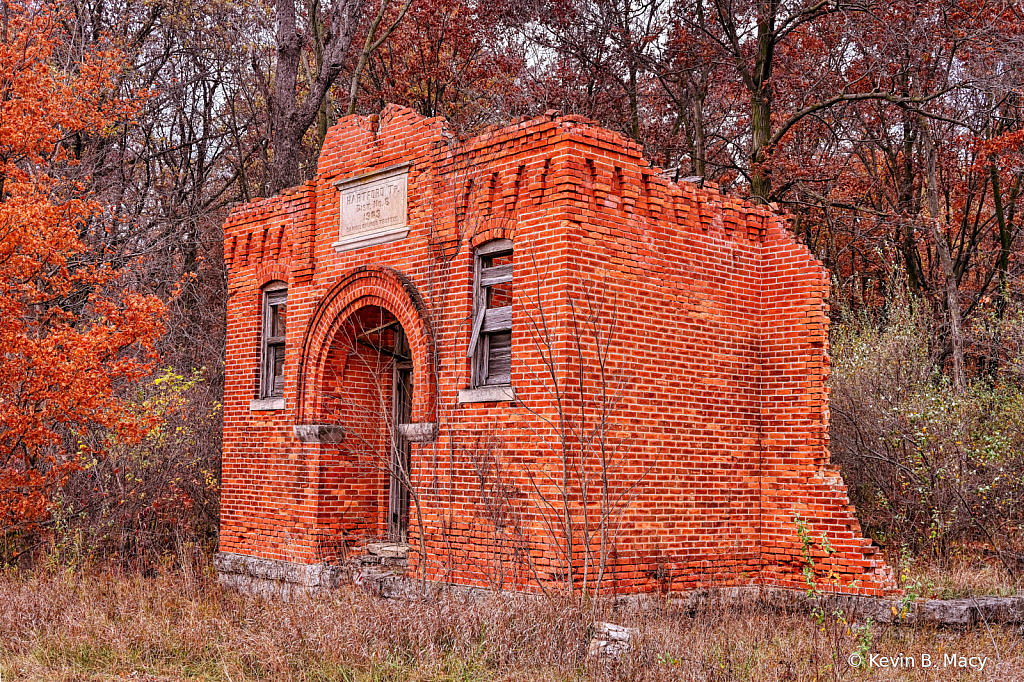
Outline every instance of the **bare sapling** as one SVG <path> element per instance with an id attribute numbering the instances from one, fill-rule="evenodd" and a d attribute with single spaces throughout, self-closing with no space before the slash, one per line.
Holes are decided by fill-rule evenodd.
<path id="1" fill-rule="evenodd" d="M 544 533 L 555 547 L 558 575 L 569 595 L 597 596 L 601 591 L 621 529 L 623 516 L 650 469 L 631 477 L 623 466 L 630 452 L 631 439 L 617 415 L 620 404 L 633 382 L 633 367 L 612 359 L 618 354 L 619 328 L 615 302 L 598 282 L 577 279 L 558 312 L 568 321 L 561 327 L 551 307 L 542 299 L 541 284 L 548 279 L 531 251 L 534 270 L 533 291 L 521 297 L 530 348 L 540 362 L 526 369 L 533 385 L 541 386 L 539 400 L 523 402 L 537 425 L 528 426 L 552 454 L 556 467 L 526 467 L 524 472 L 534 493 Z M 549 410 L 538 406 L 545 402 L 553 407 Z"/>

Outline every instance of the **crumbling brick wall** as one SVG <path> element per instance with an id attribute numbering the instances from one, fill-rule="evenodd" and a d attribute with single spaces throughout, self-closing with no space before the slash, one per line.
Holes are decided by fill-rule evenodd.
<path id="1" fill-rule="evenodd" d="M 378 117 L 347 117 L 329 131 L 315 180 L 279 197 L 237 208 L 224 227 L 230 286 L 221 552 L 303 564 L 338 562 L 385 531 L 390 425 L 378 446 L 355 433 L 366 425 L 330 406 L 340 395 L 352 404 L 378 405 L 386 423 L 388 394 L 385 361 L 382 377 L 357 376 L 339 339 L 366 310 L 385 310 L 402 325 L 412 359 L 413 499 L 409 530 L 415 566 L 436 580 L 528 589 L 569 579 L 608 591 L 629 592 L 750 584 L 803 587 L 804 551 L 816 557 L 822 589 L 876 594 L 894 588 L 890 572 L 862 536 L 827 448 L 827 273 L 805 248 L 792 240 L 779 216 L 707 186 L 672 182 L 645 161 L 638 146 L 583 119 L 550 113 L 460 142 L 441 122 L 392 105 Z M 512 400 L 459 402 L 470 382 L 474 249 L 495 239 L 510 239 L 514 247 Z M 337 183 L 408 164 L 408 236 L 349 250 L 336 248 L 341 214 Z M 262 288 L 275 279 L 289 284 L 284 407 L 257 411 Z M 295 425 L 340 426 L 338 441 L 299 442 Z M 799 514 L 817 541 L 805 549 L 795 529 Z"/>

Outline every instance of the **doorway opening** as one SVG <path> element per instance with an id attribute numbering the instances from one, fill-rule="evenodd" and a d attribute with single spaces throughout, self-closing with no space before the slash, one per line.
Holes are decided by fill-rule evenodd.
<path id="1" fill-rule="evenodd" d="M 360 308 L 348 318 L 332 345 L 323 381 L 324 417 L 327 422 L 342 425 L 345 435 L 341 449 L 351 457 L 349 470 L 339 482 L 344 493 L 341 501 L 349 532 L 370 542 L 408 543 L 409 530 L 410 488 L 412 481 L 411 442 L 402 435 L 401 425 L 411 423 L 413 402 L 413 362 L 409 341 L 399 321 L 385 308 L 370 305 Z"/>

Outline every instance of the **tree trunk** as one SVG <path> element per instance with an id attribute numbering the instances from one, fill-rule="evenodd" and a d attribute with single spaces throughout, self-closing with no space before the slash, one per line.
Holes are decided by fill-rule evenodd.
<path id="1" fill-rule="evenodd" d="M 999 287 L 997 303 L 997 318 L 1002 320 L 1005 313 L 1008 294 L 1008 270 L 1012 236 L 1010 226 L 1003 205 L 997 167 L 994 162 L 990 167 L 990 171 L 995 211 L 1000 238 L 1000 250 L 997 264 L 999 283 Z"/>
<path id="2" fill-rule="evenodd" d="M 629 68 L 629 89 L 628 96 L 630 119 L 631 136 L 635 141 L 640 142 L 641 136 L 641 128 L 639 116 L 639 112 L 637 76 L 637 65 L 631 61 Z"/>
<path id="3" fill-rule="evenodd" d="M 778 37 L 775 31 L 775 18 L 778 7 L 774 1 L 760 0 L 758 4 L 757 43 L 757 50 L 750 79 L 748 83 L 751 99 L 751 124 L 750 177 L 752 198 L 758 203 L 769 203 L 771 199 L 771 180 L 770 173 L 766 166 L 770 158 L 770 143 L 772 136 L 772 94 L 771 89 L 775 41 Z"/>
<path id="4" fill-rule="evenodd" d="M 1000 238 L 1000 252 L 997 260 L 998 282 L 998 289 L 996 301 L 996 327 L 989 354 L 987 371 L 991 378 L 995 379 L 999 373 L 1002 344 L 1003 322 L 1008 300 L 1008 268 L 1012 236 L 1009 221 L 1004 210 L 997 166 L 994 161 L 990 167 L 990 177 L 993 190 L 994 206 Z"/>
<path id="5" fill-rule="evenodd" d="M 769 203 L 771 192 L 771 178 L 766 166 L 769 155 L 768 143 L 771 136 L 771 103 L 766 86 L 751 94 L 751 150 L 750 157 L 751 161 L 750 172 L 751 194 L 753 199 L 759 203 Z"/>
<path id="6" fill-rule="evenodd" d="M 280 124 L 275 130 L 272 140 L 272 154 L 270 174 L 270 191 L 272 195 L 299 184 L 301 180 L 300 171 L 301 141 L 306 129 L 299 130 L 299 126 Z"/>
<path id="7" fill-rule="evenodd" d="M 271 144 L 270 177 L 270 193 L 274 194 L 301 183 L 302 139 L 312 124 L 321 114 L 329 89 L 344 67 L 365 0 L 336 0 L 327 11 L 330 15 L 330 33 L 322 32 L 324 24 L 318 15 L 310 19 L 316 51 L 315 73 L 310 73 L 305 84 L 306 96 L 301 102 L 298 97 L 298 80 L 303 41 L 297 22 L 296 0 L 278 0 L 277 5 L 277 59 L 272 91 L 258 71 L 262 93 L 267 97 Z M 319 2 L 315 0 L 309 6 L 310 13 L 318 14 Z M 327 120 L 325 112 L 320 125 L 325 128 Z"/>
<path id="8" fill-rule="evenodd" d="M 704 114 L 703 110 L 705 98 L 705 92 L 689 77 L 686 82 L 687 98 L 689 103 L 692 134 L 691 147 L 691 168 L 693 174 L 703 178 L 706 173 L 706 136 L 704 122 Z"/>
<path id="9" fill-rule="evenodd" d="M 927 193 L 928 207 L 930 215 L 929 223 L 944 278 L 947 311 L 953 358 L 953 376 L 954 388 L 959 396 L 966 392 L 966 381 L 964 367 L 964 345 L 959 298 L 958 285 L 948 243 L 940 228 L 941 218 L 937 181 L 937 154 L 927 121 L 921 118 L 922 138 L 926 155 Z"/>

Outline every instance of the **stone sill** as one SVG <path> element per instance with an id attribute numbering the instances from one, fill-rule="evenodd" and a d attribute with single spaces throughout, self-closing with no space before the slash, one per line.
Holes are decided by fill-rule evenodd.
<path id="1" fill-rule="evenodd" d="M 398 425 L 398 430 L 402 437 L 406 440 L 413 443 L 429 443 L 436 440 L 438 433 L 438 424 L 435 422 L 427 422 L 423 423 L 411 423 Z"/>
<path id="2" fill-rule="evenodd" d="M 321 424 L 293 425 L 293 433 L 300 442 L 307 443 L 335 444 L 344 442 L 345 433 L 344 429 L 341 425 Z"/>
<path id="3" fill-rule="evenodd" d="M 514 388 L 510 386 L 482 386 L 474 388 L 459 390 L 458 402 L 461 404 L 491 402 L 512 402 L 516 400 L 516 396 Z"/>
<path id="4" fill-rule="evenodd" d="M 409 235 L 410 228 L 406 223 L 369 232 L 351 235 L 332 243 L 332 247 L 338 252 L 344 252 L 404 239 Z"/>
<path id="5" fill-rule="evenodd" d="M 286 409 L 286 402 L 284 398 L 266 398 L 262 399 L 252 400 L 250 404 L 250 411 L 267 411 L 282 410 Z"/>

